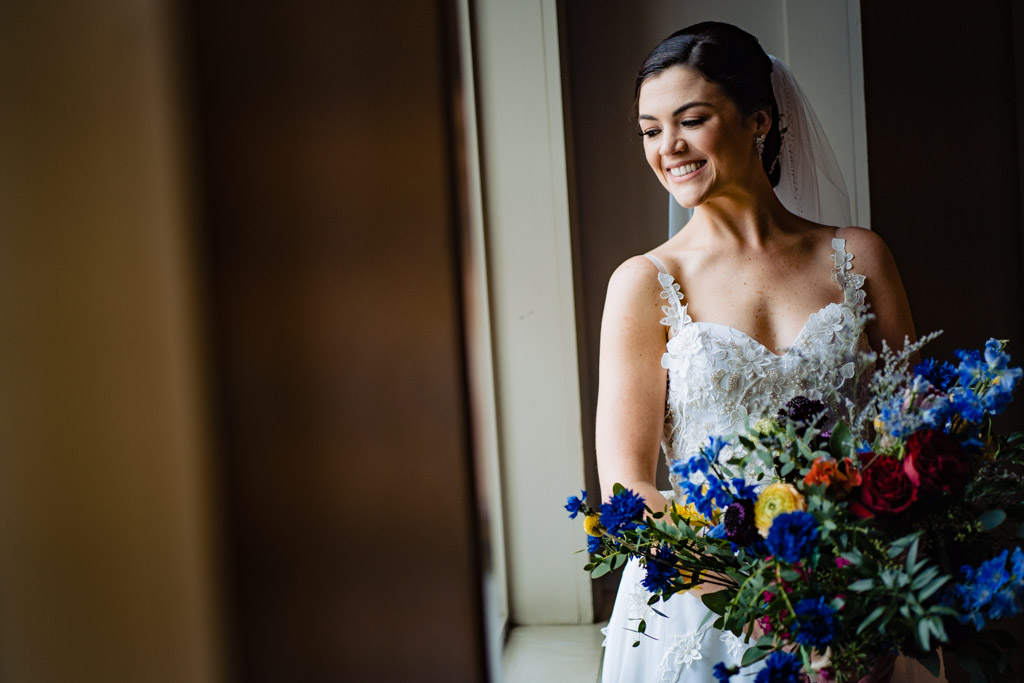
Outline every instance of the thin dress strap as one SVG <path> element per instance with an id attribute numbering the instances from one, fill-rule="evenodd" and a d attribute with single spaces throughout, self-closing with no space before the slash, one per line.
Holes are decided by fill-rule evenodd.
<path id="1" fill-rule="evenodd" d="M 667 301 L 668 305 L 662 306 L 662 310 L 665 316 L 661 319 L 660 323 L 670 328 L 670 336 L 674 336 L 678 332 L 682 325 L 691 321 L 686 312 L 686 305 L 682 304 L 683 295 L 678 284 L 662 262 L 656 257 L 650 254 L 643 255 L 659 269 L 658 280 L 662 287 L 660 297 Z"/>
<path id="2" fill-rule="evenodd" d="M 832 246 L 835 251 L 833 258 L 835 267 L 832 276 L 833 281 L 844 291 L 845 299 L 847 304 L 863 305 L 865 300 L 865 294 L 862 288 L 865 281 L 865 275 L 851 272 L 853 267 L 852 265 L 853 255 L 846 250 L 846 239 L 833 238 Z"/>
<path id="3" fill-rule="evenodd" d="M 658 258 L 653 255 L 649 254 L 644 254 L 644 257 L 651 261 L 658 269 L 660 274 L 668 274 L 668 270 L 664 265 Z"/>

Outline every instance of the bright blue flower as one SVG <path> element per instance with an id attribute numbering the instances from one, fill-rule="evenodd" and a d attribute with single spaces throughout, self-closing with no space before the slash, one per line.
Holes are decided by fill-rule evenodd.
<path id="1" fill-rule="evenodd" d="M 597 553 L 601 546 L 601 537 L 597 536 L 592 536 L 588 534 L 587 537 L 587 549 L 588 553 L 593 554 Z"/>
<path id="2" fill-rule="evenodd" d="M 1024 553 L 1019 547 L 1014 549 L 1012 556 L 1005 548 L 999 555 L 974 568 L 965 565 L 961 569 L 961 581 L 953 587 L 952 594 L 955 598 L 952 605 L 964 612 L 960 617 L 961 622 L 974 624 L 977 630 L 981 630 L 987 622 L 1017 615 L 1024 611 Z"/>
<path id="3" fill-rule="evenodd" d="M 730 483 L 734 499 L 745 499 L 756 500 L 758 496 L 758 485 L 748 483 L 745 479 L 737 477 L 732 479 Z"/>
<path id="4" fill-rule="evenodd" d="M 645 589 L 652 593 L 668 590 L 672 587 L 674 578 L 678 575 L 678 571 L 674 566 L 674 555 L 669 547 L 661 547 L 654 552 L 654 558 L 648 558 L 646 562 L 646 573 L 641 582 Z"/>
<path id="5" fill-rule="evenodd" d="M 1024 582 L 1024 552 L 1020 547 L 1016 547 L 1010 557 L 1010 571 L 1012 575 L 1017 582 Z"/>
<path id="6" fill-rule="evenodd" d="M 969 422 L 976 423 L 980 422 L 984 416 L 984 407 L 979 396 L 969 389 L 962 387 L 956 387 L 949 393 L 949 399 L 953 409 L 957 413 L 965 420 Z"/>
<path id="7" fill-rule="evenodd" d="M 717 525 L 709 528 L 706 533 L 706 537 L 718 539 L 726 539 L 726 531 L 724 523 L 721 523 Z"/>
<path id="8" fill-rule="evenodd" d="M 1004 352 L 1002 343 L 992 337 L 985 343 L 984 358 L 990 370 L 997 373 L 1007 368 L 1010 359 L 1009 355 Z"/>
<path id="9" fill-rule="evenodd" d="M 720 453 L 724 446 L 729 445 L 729 442 L 718 436 L 709 436 L 709 445 L 701 449 L 701 454 L 703 455 L 711 461 L 716 461 Z"/>
<path id="10" fill-rule="evenodd" d="M 569 516 L 571 520 L 576 518 L 586 498 L 586 491 L 581 489 L 581 497 L 568 496 L 566 505 L 564 506 L 567 511 L 571 513 Z"/>
<path id="11" fill-rule="evenodd" d="M 803 677 L 801 673 L 802 660 L 794 654 L 782 651 L 774 651 L 767 658 L 764 668 L 758 673 L 754 683 L 802 683 Z"/>
<path id="12" fill-rule="evenodd" d="M 715 677 L 717 683 L 729 683 L 732 675 L 738 672 L 735 667 L 726 667 L 723 662 L 718 662 L 713 669 L 713 674 Z"/>
<path id="13" fill-rule="evenodd" d="M 835 610 L 825 600 L 823 596 L 818 598 L 805 598 L 794 605 L 794 615 L 796 619 L 794 639 L 797 643 L 810 646 L 822 650 L 833 642 L 838 633 L 840 622 L 835 616 Z"/>
<path id="14" fill-rule="evenodd" d="M 624 488 L 611 497 L 608 502 L 602 504 L 600 510 L 600 522 L 610 534 L 617 536 L 624 531 L 634 530 L 641 526 L 640 521 L 645 510 L 644 499 L 629 489 Z"/>
<path id="15" fill-rule="evenodd" d="M 938 363 L 934 359 L 930 358 L 923 361 L 914 367 L 913 372 L 917 375 L 923 377 L 936 387 L 943 391 L 949 390 L 948 389 L 956 377 L 956 368 L 951 364 L 947 362 Z"/>
<path id="16" fill-rule="evenodd" d="M 770 553 L 788 563 L 793 564 L 808 556 L 813 549 L 820 535 L 817 519 L 812 514 L 801 511 L 779 514 L 773 519 L 766 542 Z"/>
<path id="17" fill-rule="evenodd" d="M 984 410 L 993 415 L 1001 414 L 1013 397 L 1013 390 L 1012 386 L 1007 386 L 1010 382 L 1004 383 L 1000 382 L 992 385 L 982 398 L 982 403 Z"/>

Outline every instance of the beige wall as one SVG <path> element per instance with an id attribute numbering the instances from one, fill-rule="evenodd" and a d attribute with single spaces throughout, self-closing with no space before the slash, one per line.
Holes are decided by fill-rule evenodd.
<path id="1" fill-rule="evenodd" d="M 0 679 L 8 681 L 221 681 L 207 497 L 208 463 L 197 369 L 196 316 L 180 143 L 182 138 L 165 3 L 142 0 L 111 0 L 87 3 L 23 2 L 0 4 L 0 549 Z"/>

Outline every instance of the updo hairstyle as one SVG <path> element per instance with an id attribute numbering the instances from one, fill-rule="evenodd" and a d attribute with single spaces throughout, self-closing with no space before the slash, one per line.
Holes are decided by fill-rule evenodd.
<path id="1" fill-rule="evenodd" d="M 771 82 L 772 62 L 754 36 L 733 25 L 719 22 L 701 22 L 678 31 L 658 44 L 645 59 L 636 79 L 635 102 L 638 103 L 641 86 L 648 79 L 673 66 L 686 66 L 699 71 L 707 81 L 716 83 L 733 100 L 745 116 L 765 107 L 770 111 L 771 126 L 766 136 L 762 164 L 773 188 L 778 184 L 781 173 L 780 163 L 776 163 L 782 144 L 778 108 Z"/>

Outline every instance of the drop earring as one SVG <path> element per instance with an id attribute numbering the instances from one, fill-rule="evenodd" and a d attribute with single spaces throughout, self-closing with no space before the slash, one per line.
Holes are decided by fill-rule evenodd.
<path id="1" fill-rule="evenodd" d="M 760 161 L 763 158 L 766 134 L 761 134 L 755 138 L 755 144 L 757 155 Z"/>

